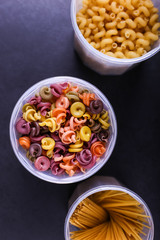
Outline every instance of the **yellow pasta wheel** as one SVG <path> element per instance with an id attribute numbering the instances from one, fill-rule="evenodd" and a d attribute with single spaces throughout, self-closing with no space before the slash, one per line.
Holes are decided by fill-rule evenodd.
<path id="1" fill-rule="evenodd" d="M 76 131 L 76 141 L 80 141 L 80 132 L 78 131 Z"/>
<path id="2" fill-rule="evenodd" d="M 80 137 L 82 141 L 84 141 L 88 142 L 90 140 L 91 136 L 91 129 L 87 126 L 83 126 L 80 130 Z"/>
<path id="3" fill-rule="evenodd" d="M 46 155 L 48 158 L 52 158 L 53 156 L 53 149 L 49 149 L 51 150 L 47 150 Z"/>
<path id="4" fill-rule="evenodd" d="M 36 110 L 35 106 L 33 105 L 28 104 L 30 103 L 25 103 L 27 104 L 23 105 L 22 111 L 23 113 L 30 109 L 32 109 Z"/>
<path id="5" fill-rule="evenodd" d="M 68 151 L 71 152 L 79 152 L 83 150 L 82 146 L 83 148 L 83 142 L 80 140 L 78 141 L 74 144 L 71 144 Z"/>
<path id="6" fill-rule="evenodd" d="M 55 145 L 55 143 L 54 139 L 53 139 L 49 137 L 45 137 L 47 138 L 43 138 L 41 141 L 41 145 L 44 150 L 53 150 Z"/>
<path id="7" fill-rule="evenodd" d="M 83 103 L 79 102 L 76 102 L 72 104 L 70 108 L 70 111 L 73 116 L 79 118 L 83 116 L 85 112 L 85 105 Z"/>
<path id="8" fill-rule="evenodd" d="M 42 121 L 42 114 L 41 116 L 40 111 L 39 111 L 35 113 L 34 116 L 35 120 L 38 121 Z M 43 117 L 45 118 L 44 115 Z"/>
<path id="9" fill-rule="evenodd" d="M 84 118 L 89 119 L 91 118 L 90 114 L 86 112 L 83 116 Z"/>
<path id="10" fill-rule="evenodd" d="M 31 109 L 25 110 L 27 111 L 23 113 L 23 118 L 28 122 L 32 122 L 37 120 L 35 117 L 36 112 L 33 108 Z"/>
<path id="11" fill-rule="evenodd" d="M 41 126 L 47 126 L 48 127 L 50 132 L 54 132 L 59 129 L 60 125 L 57 125 L 56 120 L 56 118 L 49 118 L 47 119 L 41 123 L 38 124 Z"/>
<path id="12" fill-rule="evenodd" d="M 99 114 L 94 114 L 92 115 L 92 119 L 97 120 L 98 120 L 100 116 L 100 112 Z"/>

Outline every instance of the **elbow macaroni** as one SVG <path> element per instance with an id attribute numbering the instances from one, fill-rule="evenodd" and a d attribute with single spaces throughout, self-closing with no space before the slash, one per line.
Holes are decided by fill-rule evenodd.
<path id="1" fill-rule="evenodd" d="M 80 30 L 82 34 L 89 44 L 96 49 L 102 53 L 112 57 L 121 58 L 133 58 L 141 56 L 150 50 L 155 41 L 157 41 L 159 36 L 159 30 L 160 26 L 158 10 L 154 5 L 151 0 L 145 0 L 141 1 L 137 0 L 83 0 L 83 7 L 77 14 L 77 23 Z"/>

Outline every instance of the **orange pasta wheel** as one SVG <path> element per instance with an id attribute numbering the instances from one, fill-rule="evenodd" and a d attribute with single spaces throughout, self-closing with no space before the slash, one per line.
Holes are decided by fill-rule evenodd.
<path id="1" fill-rule="evenodd" d="M 75 158 L 75 153 L 72 154 L 68 156 L 63 157 L 63 162 L 65 163 L 69 162 L 73 159 Z"/>
<path id="2" fill-rule="evenodd" d="M 87 120 L 88 119 L 79 119 L 72 116 L 70 119 L 70 120 L 67 121 L 65 125 L 64 130 L 67 131 L 71 130 L 75 131 L 81 128 L 83 125 Z"/>
<path id="3" fill-rule="evenodd" d="M 64 131 L 64 128 L 60 128 L 59 133 L 59 137 L 60 137 L 62 142 L 65 144 L 75 143 L 76 141 L 76 133 L 75 132 L 70 130 L 68 131 Z"/>
<path id="4" fill-rule="evenodd" d="M 70 103 L 69 102 L 68 98 L 63 95 L 61 95 L 60 98 L 57 99 L 55 104 L 57 109 L 58 108 L 60 107 L 61 108 L 67 109 L 68 108 Z"/>
<path id="5" fill-rule="evenodd" d="M 82 127 L 82 126 L 86 121 L 86 119 L 79 119 L 72 116 L 70 120 L 70 126 L 71 130 L 76 130 Z"/>
<path id="6" fill-rule="evenodd" d="M 68 131 L 71 130 L 70 125 L 70 120 L 67 120 L 65 124 L 64 131 Z"/>
<path id="7" fill-rule="evenodd" d="M 74 118 L 74 122 L 79 125 L 85 124 L 84 123 L 88 120 L 86 118 L 84 119 L 79 119 L 81 118 L 77 119 L 79 118 Z"/>
<path id="8" fill-rule="evenodd" d="M 77 86 L 73 86 L 72 88 L 71 86 L 71 91 L 78 92 L 79 91 L 79 87 Z"/>
<path id="9" fill-rule="evenodd" d="M 76 131 L 78 129 L 78 125 L 79 124 L 75 123 L 74 119 L 76 119 L 72 116 L 70 119 L 70 120 L 67 121 L 65 127 L 65 131 L 71 130 Z"/>
<path id="10" fill-rule="evenodd" d="M 88 106 L 89 106 L 90 102 L 93 100 L 95 100 L 95 94 L 93 93 L 82 93 L 84 94 L 79 94 L 79 98 L 82 99 L 83 103 Z"/>
<path id="11" fill-rule="evenodd" d="M 91 150 L 92 154 L 98 157 L 102 156 L 105 152 L 106 150 L 106 149 L 101 141 L 99 141 L 94 143 L 93 143 L 91 147 Z"/>
<path id="12" fill-rule="evenodd" d="M 59 124 L 65 121 L 66 117 L 66 109 L 64 108 L 58 107 L 60 108 L 54 108 L 56 109 L 52 110 L 52 114 L 51 112 L 52 117 L 55 117 L 56 119 L 57 124 Z"/>
<path id="13" fill-rule="evenodd" d="M 75 174 L 78 168 L 76 166 L 75 168 L 68 171 L 66 169 L 66 173 L 71 177 Z"/>
<path id="14" fill-rule="evenodd" d="M 68 170 L 66 171 L 73 170 L 75 166 L 69 162 L 65 163 L 60 163 L 60 167 L 63 169 Z"/>
<path id="15" fill-rule="evenodd" d="M 75 159 L 74 164 L 70 162 L 72 161 L 70 160 L 73 160 L 75 156 L 75 154 L 72 154 L 72 155 L 64 157 L 63 159 L 63 163 L 60 163 L 60 167 L 66 171 L 66 172 L 70 177 L 74 175 L 80 166 L 78 161 L 76 160 Z"/>
<path id="16" fill-rule="evenodd" d="M 58 108 L 53 109 L 51 115 L 52 113 L 52 117 L 57 117 L 59 114 L 64 113 L 66 114 L 66 109 L 60 107 Z"/>
<path id="17" fill-rule="evenodd" d="M 60 123 L 65 122 L 66 118 L 66 114 L 64 113 L 62 113 L 58 115 L 56 119 L 57 124 L 62 124 Z"/>
<path id="18" fill-rule="evenodd" d="M 30 138 L 26 136 L 21 137 L 19 139 L 19 143 L 23 148 L 28 150 L 30 147 Z"/>

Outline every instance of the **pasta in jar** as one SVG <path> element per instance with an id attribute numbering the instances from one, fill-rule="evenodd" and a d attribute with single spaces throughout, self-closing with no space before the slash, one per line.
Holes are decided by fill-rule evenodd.
<path id="1" fill-rule="evenodd" d="M 110 118 L 107 110 L 104 110 L 105 106 L 102 101 L 97 97 L 95 93 L 78 85 L 73 84 L 70 82 L 52 84 L 49 86 L 42 86 L 37 94 L 29 99 L 28 102 L 23 105 L 21 115 L 16 124 L 16 129 L 20 136 L 18 139 L 19 146 L 25 150 L 27 157 L 38 171 L 45 171 L 50 170 L 53 175 L 67 174 L 71 177 L 76 174 L 80 173 L 84 173 L 93 167 L 99 160 L 107 150 L 110 136 L 108 130 L 111 129 L 110 122 Z M 99 12 L 103 15 L 104 11 L 102 8 Z M 115 34 L 112 30 L 109 34 Z M 89 15 L 93 14 L 90 10 Z"/>
<path id="2" fill-rule="evenodd" d="M 69 220 L 70 224 L 77 228 L 70 232 L 70 239 L 77 240 L 133 240 L 140 240 L 144 239 L 142 235 L 146 235 L 146 230 L 151 228 L 149 220 L 150 216 L 147 215 L 142 206 L 140 202 L 139 202 L 127 193 L 122 191 L 116 190 L 108 190 L 95 193 L 92 195 L 82 200 L 78 205 L 71 216 Z"/>
<path id="3" fill-rule="evenodd" d="M 77 23 L 80 30 L 82 34 L 89 44 L 97 50 L 104 54 L 112 57 L 121 58 L 134 58 L 142 56 L 150 50 L 154 43 L 159 37 L 159 30 L 160 26 L 158 10 L 154 5 L 151 0 L 145 0 L 141 1 L 135 0 L 92 0 L 83 1 L 83 7 L 77 14 Z M 138 49 L 141 48 L 141 51 Z"/>

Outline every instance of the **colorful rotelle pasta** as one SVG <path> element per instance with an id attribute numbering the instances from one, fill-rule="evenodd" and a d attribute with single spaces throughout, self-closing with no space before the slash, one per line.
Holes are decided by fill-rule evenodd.
<path id="1" fill-rule="evenodd" d="M 76 174 L 84 173 L 93 167 L 107 151 L 111 129 L 110 118 L 106 107 L 96 94 L 78 85 L 76 85 L 70 82 L 66 82 L 62 83 L 51 84 L 50 86 L 42 86 L 37 94 L 27 101 L 22 108 L 22 114 L 16 124 L 16 129 L 19 134 L 18 142 L 21 148 L 25 149 L 27 158 L 32 162 L 38 171 L 51 171 L 52 174 L 58 176 L 63 174 L 67 174 L 71 177 Z"/>

